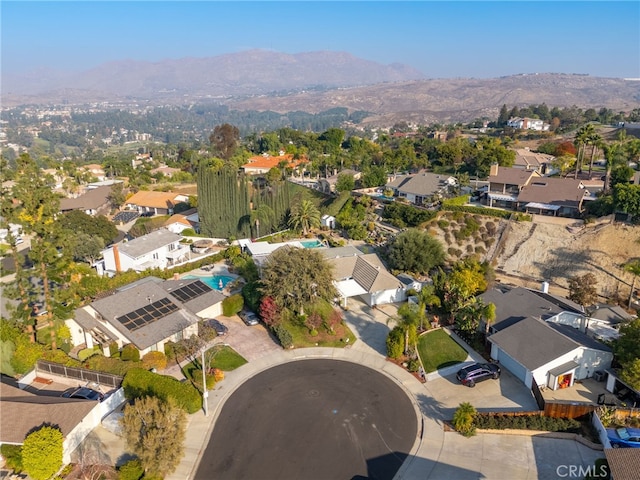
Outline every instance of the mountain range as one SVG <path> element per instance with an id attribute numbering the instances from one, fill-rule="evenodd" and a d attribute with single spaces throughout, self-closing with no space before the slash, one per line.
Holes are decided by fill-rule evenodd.
<path id="1" fill-rule="evenodd" d="M 593 77 L 586 75 L 553 73 L 516 75 L 487 79 L 462 78 L 448 79 L 430 79 L 414 68 L 400 64 L 384 65 L 355 57 L 347 53 L 324 51 L 290 54 L 261 50 L 248 51 L 205 58 L 187 58 L 150 62 L 127 60 L 106 63 L 84 72 L 35 71 L 27 75 L 2 75 L 2 103 L 5 107 L 26 104 L 78 104 L 100 102 L 154 105 L 191 104 L 216 102 L 240 110 L 304 111 L 314 113 L 337 107 L 370 112 L 369 122 L 373 124 L 388 124 L 399 120 L 419 123 L 467 121 L 486 116 L 493 118 L 504 103 L 510 107 L 546 103 L 549 107 L 610 108 L 617 112 L 640 108 L 640 82 L 626 79 Z"/>

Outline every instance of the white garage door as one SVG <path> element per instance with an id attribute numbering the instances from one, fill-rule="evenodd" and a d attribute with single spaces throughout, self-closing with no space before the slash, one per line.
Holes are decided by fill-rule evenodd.
<path id="1" fill-rule="evenodd" d="M 506 369 L 523 382 L 525 382 L 527 372 L 526 368 L 516 361 L 502 350 L 498 350 L 498 360 L 500 363 L 502 368 Z"/>

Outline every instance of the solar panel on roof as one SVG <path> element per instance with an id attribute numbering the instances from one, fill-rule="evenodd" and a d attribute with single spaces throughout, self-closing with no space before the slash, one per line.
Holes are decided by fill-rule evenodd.
<path id="1" fill-rule="evenodd" d="M 134 331 L 145 326 L 146 325 L 165 317 L 178 310 L 178 306 L 176 305 L 167 298 L 164 298 L 117 318 L 118 321 L 130 331 Z"/>
<path id="2" fill-rule="evenodd" d="M 170 293 L 182 302 L 186 302 L 198 297 L 208 292 L 212 291 L 212 288 L 207 285 L 203 282 L 199 280 L 197 280 L 175 290 Z"/>

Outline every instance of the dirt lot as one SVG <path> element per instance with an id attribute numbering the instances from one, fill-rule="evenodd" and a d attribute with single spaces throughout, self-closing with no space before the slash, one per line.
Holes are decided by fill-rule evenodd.
<path id="1" fill-rule="evenodd" d="M 493 259 L 496 270 L 503 275 L 498 277 L 501 281 L 525 285 L 531 287 L 539 287 L 542 281 L 548 281 L 551 286 L 550 292 L 565 295 L 569 277 L 592 272 L 598 280 L 597 287 L 601 296 L 611 298 L 617 295 L 624 299 L 628 298 L 633 276 L 622 269 L 621 265 L 632 258 L 640 257 L 640 227 L 611 223 L 607 220 L 594 225 L 584 226 L 579 222 L 545 218 L 536 216 L 534 222 L 512 223 L 506 230 L 501 245 Z"/>

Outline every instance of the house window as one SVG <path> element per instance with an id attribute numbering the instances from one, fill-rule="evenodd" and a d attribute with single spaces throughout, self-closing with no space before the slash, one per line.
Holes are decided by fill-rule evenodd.
<path id="1" fill-rule="evenodd" d="M 155 253 L 153 253 L 152 257 L 154 260 L 158 260 L 159 258 L 159 256 L 157 252 Z"/>
<path id="2" fill-rule="evenodd" d="M 175 250 L 176 248 L 175 243 L 174 245 L 173 243 L 168 245 L 168 250 L 171 251 Z"/>

